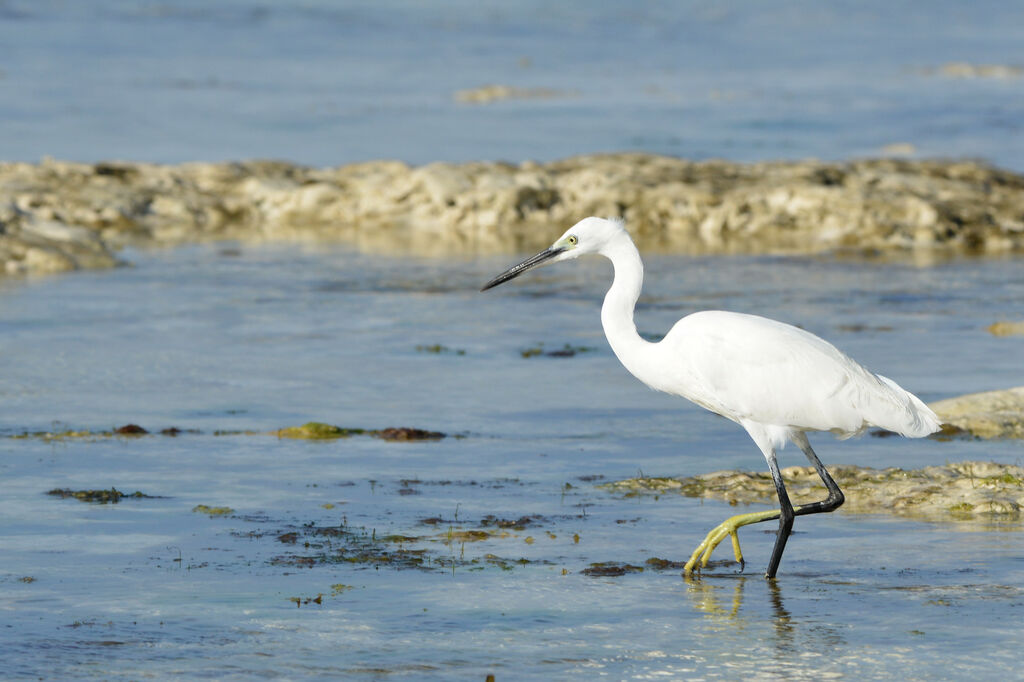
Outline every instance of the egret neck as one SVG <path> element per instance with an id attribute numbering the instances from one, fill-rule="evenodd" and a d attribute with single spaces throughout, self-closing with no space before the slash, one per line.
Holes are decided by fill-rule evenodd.
<path id="1" fill-rule="evenodd" d="M 639 252 L 626 232 L 622 231 L 601 248 L 600 253 L 612 261 L 614 269 L 614 281 L 605 296 L 601 312 L 602 325 L 611 348 L 623 365 L 636 377 L 649 385 L 656 384 L 656 368 L 651 361 L 656 354 L 650 352 L 656 345 L 641 338 L 637 331 L 634 319 L 634 310 L 643 284 L 643 265 Z"/>

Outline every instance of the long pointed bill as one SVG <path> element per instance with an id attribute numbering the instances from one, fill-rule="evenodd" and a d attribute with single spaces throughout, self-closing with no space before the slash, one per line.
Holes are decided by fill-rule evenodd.
<path id="1" fill-rule="evenodd" d="M 548 261 L 563 252 L 565 248 L 549 248 L 514 266 L 488 282 L 481 288 L 481 292 L 489 289 L 517 277 L 526 271 L 532 268 Z"/>

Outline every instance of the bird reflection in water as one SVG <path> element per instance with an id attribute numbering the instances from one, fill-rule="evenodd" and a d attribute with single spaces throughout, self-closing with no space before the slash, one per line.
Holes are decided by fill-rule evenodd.
<path id="1" fill-rule="evenodd" d="M 695 608 L 713 621 L 723 623 L 732 623 L 739 627 L 745 626 L 750 619 L 741 614 L 746 585 L 751 576 L 734 574 L 726 577 L 733 583 L 731 591 L 729 587 L 717 581 L 700 580 L 690 576 L 684 576 L 687 595 Z M 768 603 L 776 633 L 780 637 L 779 646 L 785 646 L 791 643 L 794 633 L 793 617 L 783 604 L 782 587 L 775 581 L 767 581 L 757 580 L 754 589 L 759 593 L 761 585 L 767 588 Z"/>

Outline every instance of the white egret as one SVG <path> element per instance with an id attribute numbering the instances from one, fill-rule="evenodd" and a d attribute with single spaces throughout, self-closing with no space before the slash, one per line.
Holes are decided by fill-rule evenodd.
<path id="1" fill-rule="evenodd" d="M 614 282 L 605 296 L 601 312 L 602 325 L 611 348 L 628 371 L 653 389 L 683 397 L 742 426 L 765 456 L 778 494 L 780 509 L 736 515 L 714 528 L 692 554 L 684 569 L 688 576 L 697 567 L 706 567 L 714 547 L 730 536 L 738 563 L 744 565 L 736 530 L 742 526 L 779 518 L 778 534 L 765 576 L 775 578 L 795 516 L 833 511 L 844 502 L 843 493 L 813 451 L 806 436 L 806 431 L 827 431 L 846 439 L 874 425 L 909 437 L 923 437 L 940 429 L 940 419 L 919 399 L 886 377 L 875 375 L 819 337 L 791 325 L 754 315 L 712 310 L 693 313 L 679 320 L 660 342 L 649 342 L 638 335 L 632 314 L 642 286 L 643 266 L 638 250 L 621 222 L 591 217 L 576 223 L 547 249 L 500 274 L 482 287 L 481 292 L 514 278 L 536 266 L 595 253 L 607 257 L 614 266 Z M 777 465 L 777 452 L 789 441 L 795 443 L 812 463 L 829 493 L 825 500 L 793 507 Z"/>

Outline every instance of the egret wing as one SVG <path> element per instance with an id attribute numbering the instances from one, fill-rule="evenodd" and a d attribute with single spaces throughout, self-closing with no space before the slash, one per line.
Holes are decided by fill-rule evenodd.
<path id="1" fill-rule="evenodd" d="M 675 360 L 671 364 L 675 384 L 687 387 L 675 392 L 730 419 L 804 430 L 830 430 L 845 435 L 857 433 L 876 420 L 877 415 L 907 409 L 891 386 L 824 340 L 797 327 L 758 316 L 720 311 L 705 311 L 686 317 L 675 326 L 662 342 Z"/>

